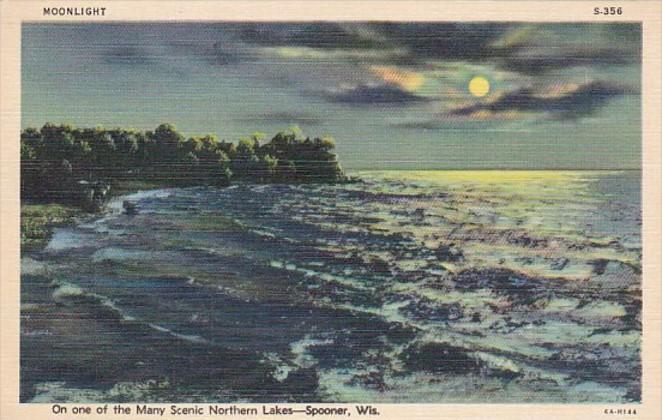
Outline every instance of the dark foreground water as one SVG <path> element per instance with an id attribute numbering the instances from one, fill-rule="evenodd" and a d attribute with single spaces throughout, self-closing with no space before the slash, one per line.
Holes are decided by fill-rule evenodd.
<path id="1" fill-rule="evenodd" d="M 453 172 L 368 172 L 359 174 L 363 182 L 346 185 L 237 185 L 224 189 L 200 188 L 151 191 L 132 195 L 140 213 L 133 216 L 121 214 L 121 199 L 112 202 L 102 219 L 58 230 L 46 249 L 22 258 L 21 400 L 26 401 L 126 401 L 537 402 L 639 401 L 640 397 L 641 283 L 640 172 Z"/>

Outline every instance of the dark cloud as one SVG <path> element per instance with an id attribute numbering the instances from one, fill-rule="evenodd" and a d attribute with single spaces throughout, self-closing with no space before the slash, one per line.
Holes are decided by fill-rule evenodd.
<path id="1" fill-rule="evenodd" d="M 255 45 L 270 46 L 306 47 L 320 49 L 404 49 L 405 56 L 393 56 L 386 60 L 394 64 L 415 64 L 430 60 L 485 62 L 492 63 L 502 68 L 526 74 L 540 74 L 557 69 L 582 66 L 625 64 L 635 61 L 640 56 L 640 26 L 636 24 L 621 24 L 603 25 L 606 33 L 616 37 L 609 43 L 618 47 L 586 44 L 579 48 L 554 39 L 551 34 L 568 30 L 577 32 L 577 36 L 582 36 L 582 30 L 587 31 L 592 27 L 586 24 L 545 24 L 536 26 L 507 23 L 432 23 L 366 22 L 360 23 L 265 24 L 261 23 L 236 25 L 232 29 L 241 40 Z M 522 31 L 519 36 L 508 39 L 510 35 L 526 27 L 531 30 Z"/>
<path id="2" fill-rule="evenodd" d="M 357 23 L 324 23 L 320 22 L 299 24 L 291 23 L 263 23 L 237 24 L 232 27 L 232 31 L 236 33 L 238 38 L 249 43 L 262 46 L 276 46 L 305 47 L 323 49 L 333 49 L 344 48 L 348 49 L 365 48 L 378 48 L 384 46 L 383 41 L 376 37 L 368 25 Z"/>
<path id="3" fill-rule="evenodd" d="M 227 65 L 255 59 L 254 50 L 238 39 L 236 24 L 220 23 L 180 23 L 168 26 L 166 30 L 161 32 L 161 36 L 164 38 L 169 51 L 173 56 L 186 57 L 201 59 L 212 65 Z"/>
<path id="4" fill-rule="evenodd" d="M 146 48 L 130 46 L 118 47 L 103 51 L 101 57 L 104 63 L 113 65 L 136 66 L 152 65 L 167 71 L 172 71 L 186 77 L 189 63 L 198 62 L 221 66 L 235 64 L 248 61 L 256 57 L 251 52 L 231 44 L 217 42 L 212 44 L 203 42 L 195 43 L 188 41 L 184 43 L 173 42 L 164 44 L 158 48 Z"/>
<path id="5" fill-rule="evenodd" d="M 418 65 L 430 61 L 466 61 L 476 63 L 486 63 L 508 70 L 528 75 L 538 75 L 555 70 L 579 66 L 624 65 L 635 61 L 640 57 L 641 29 L 639 24 L 590 25 L 586 24 L 552 24 L 530 25 L 510 23 L 441 23 L 353 22 L 276 23 L 253 23 L 175 24 L 159 27 L 159 37 L 173 56 L 191 55 L 214 65 L 224 65 L 257 59 L 260 47 L 304 47 L 321 50 L 370 51 L 398 51 L 398 54 L 377 55 L 374 59 L 385 64 L 404 65 Z M 150 42 L 148 29 L 141 27 L 126 25 L 116 29 L 123 29 L 127 46 L 115 48 L 107 52 L 105 58 L 109 63 L 130 64 L 149 64 L 149 57 L 141 48 L 141 43 Z M 595 28 L 604 28 L 602 35 L 589 37 L 598 42 L 582 43 L 580 37 L 594 33 Z M 361 62 L 360 54 L 351 58 Z"/>
<path id="6" fill-rule="evenodd" d="M 120 46 L 109 49 L 102 52 L 102 59 L 105 63 L 110 64 L 133 65 L 143 65 L 153 63 L 151 56 L 147 51 L 139 47 L 127 45 L 128 46 Z"/>
<path id="7" fill-rule="evenodd" d="M 232 24 L 188 23 L 142 23 L 138 24 L 118 24 L 99 25 L 99 29 L 93 34 L 82 34 L 91 36 L 92 41 L 81 39 L 84 43 L 83 48 L 90 50 L 95 54 L 102 50 L 102 59 L 109 64 L 159 64 L 166 67 L 172 67 L 175 58 L 178 64 L 186 63 L 187 60 L 200 61 L 213 65 L 228 65 L 255 59 L 257 55 L 254 48 L 238 39 L 237 30 Z"/>
<path id="8" fill-rule="evenodd" d="M 380 23 L 375 25 L 375 29 L 389 39 L 392 44 L 398 46 L 406 48 L 414 59 L 426 58 L 464 60 L 480 60 L 497 56 L 502 56 L 519 47 L 511 46 L 499 48 L 492 45 L 510 30 L 511 25 L 494 23 L 474 24 L 434 23 Z"/>
<path id="9" fill-rule="evenodd" d="M 411 58 L 453 58 L 458 59 L 477 58 L 494 55 L 497 49 L 491 47 L 492 43 L 509 30 L 510 26 L 505 24 L 404 23 L 393 22 L 375 23 L 323 23 L 306 24 L 280 23 L 265 24 L 261 23 L 238 25 L 233 29 L 243 41 L 262 46 L 276 46 L 305 47 L 323 49 L 360 49 L 405 48 L 411 52 Z"/>
<path id="10" fill-rule="evenodd" d="M 537 75 L 545 73 L 549 71 L 571 67 L 589 66 L 624 65 L 632 62 L 632 51 L 628 51 L 618 48 L 597 48 L 593 49 L 559 48 L 558 49 L 530 50 L 523 54 L 519 54 L 507 57 L 500 63 L 503 68 L 520 73 L 531 75 Z"/>
<path id="11" fill-rule="evenodd" d="M 324 120 L 311 114 L 302 113 L 276 112 L 270 113 L 256 114 L 244 118 L 240 118 L 239 121 L 254 122 L 265 122 L 285 124 L 314 125 L 320 125 Z"/>
<path id="12" fill-rule="evenodd" d="M 568 31 L 575 31 L 578 37 L 587 36 L 589 30 L 596 28 L 595 24 L 544 24 L 535 26 L 503 23 L 458 24 L 450 23 L 433 24 L 413 23 L 384 23 L 375 25 L 375 30 L 389 39 L 391 43 L 406 48 L 410 55 L 409 59 L 413 62 L 422 59 L 431 59 L 493 63 L 502 68 L 526 74 L 541 74 L 551 70 L 581 66 L 612 65 L 623 65 L 639 60 L 641 43 L 640 36 L 640 24 L 614 24 L 601 26 L 613 39 L 609 39 L 609 45 L 597 43 L 570 43 L 554 39 L 553 33 Z"/>
<path id="13" fill-rule="evenodd" d="M 362 84 L 349 88 L 327 91 L 323 95 L 328 101 L 357 106 L 362 106 L 386 104 L 397 105 L 403 106 L 421 102 L 426 102 L 428 99 L 404 90 L 392 84 L 384 83 L 376 84 Z"/>
<path id="14" fill-rule="evenodd" d="M 504 120 L 519 118 L 517 112 L 532 113 L 542 118 L 547 118 L 567 120 L 576 120 L 590 115 L 603 106 L 611 99 L 621 95 L 630 94 L 635 94 L 637 90 L 621 85 L 604 81 L 595 81 L 580 85 L 559 85 L 552 89 L 542 90 L 531 88 L 522 88 L 501 95 L 490 101 L 455 108 L 439 116 L 433 120 L 416 121 L 394 124 L 397 128 L 424 129 L 434 129 L 445 128 L 457 122 L 458 117 L 467 121 Z"/>
<path id="15" fill-rule="evenodd" d="M 632 89 L 616 84 L 604 81 L 594 81 L 569 89 L 561 89 L 556 92 L 551 91 L 543 92 L 530 88 L 523 88 L 502 95 L 490 102 L 483 103 L 457 108 L 450 112 L 450 115 L 461 116 L 467 116 L 480 111 L 503 112 L 509 111 L 540 112 L 552 114 L 556 117 L 566 119 L 575 119 L 590 114 L 604 105 L 611 99 L 622 94 L 633 93 Z"/>
<path id="16" fill-rule="evenodd" d="M 440 121 L 436 120 L 424 120 L 422 121 L 412 121 L 397 123 L 392 124 L 393 127 L 407 129 L 413 129 L 434 130 L 444 128 L 447 126 Z"/>
<path id="17" fill-rule="evenodd" d="M 210 64 L 215 65 L 225 65 L 234 64 L 250 60 L 256 57 L 250 49 L 243 47 L 235 42 L 221 41 L 200 40 L 196 42 L 188 41 L 183 42 L 173 41 L 168 44 L 170 52 L 173 56 L 187 57 L 187 56 L 201 59 Z"/>

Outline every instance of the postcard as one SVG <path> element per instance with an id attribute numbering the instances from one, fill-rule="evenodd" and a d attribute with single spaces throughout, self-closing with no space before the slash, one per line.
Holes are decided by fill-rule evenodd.
<path id="1" fill-rule="evenodd" d="M 651 1 L 614 2 L 242 1 L 95 1 L 87 2 L 3 1 L 2 18 L 2 418 L 72 419 L 353 418 L 396 419 L 491 418 L 662 418 L 661 323 L 661 49 L 662 4 Z"/>

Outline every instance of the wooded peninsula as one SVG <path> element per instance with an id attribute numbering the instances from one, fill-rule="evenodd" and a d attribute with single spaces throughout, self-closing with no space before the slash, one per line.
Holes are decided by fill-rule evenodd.
<path id="1" fill-rule="evenodd" d="M 98 211 L 111 189 L 127 182 L 140 181 L 163 187 L 203 186 L 228 186 L 232 180 L 265 183 L 341 182 L 347 180 L 333 152 L 334 142 L 332 138 L 303 137 L 296 128 L 286 132 L 279 132 L 266 143 L 264 133 L 255 133 L 234 143 L 219 140 L 213 135 L 185 138 L 172 124 L 162 124 L 152 131 L 141 131 L 129 129 L 77 128 L 71 126 L 47 123 L 41 129 L 27 128 L 21 132 L 21 199 L 33 202 L 54 202 L 76 206 L 88 211 Z"/>
<path id="2" fill-rule="evenodd" d="M 41 129 L 27 128 L 21 132 L 21 251 L 44 247 L 50 238 L 54 227 L 71 223 L 78 217 L 101 210 L 108 197 L 145 189 L 196 186 L 227 186 L 234 181 L 257 183 L 338 183 L 347 181 L 334 153 L 334 140 L 327 137 L 304 137 L 296 127 L 287 132 L 279 132 L 266 143 L 264 134 L 256 133 L 238 140 L 237 144 L 219 140 L 213 135 L 186 138 L 172 124 L 162 124 L 152 131 L 142 131 L 130 129 L 76 128 L 69 125 L 46 123 Z"/>

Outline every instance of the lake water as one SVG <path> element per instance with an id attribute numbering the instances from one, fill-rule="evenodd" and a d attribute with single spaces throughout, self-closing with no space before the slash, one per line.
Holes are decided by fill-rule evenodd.
<path id="1" fill-rule="evenodd" d="M 498 171 L 392 171 L 357 173 L 360 182 L 341 185 L 234 185 L 226 189 L 200 188 L 158 190 L 133 194 L 128 198 L 137 203 L 138 215 L 121 214 L 121 198 L 112 202 L 101 218 L 58 230 L 46 249 L 22 257 L 22 401 L 161 401 L 490 402 L 620 402 L 640 400 L 641 282 L 641 223 L 640 172 Z"/>

